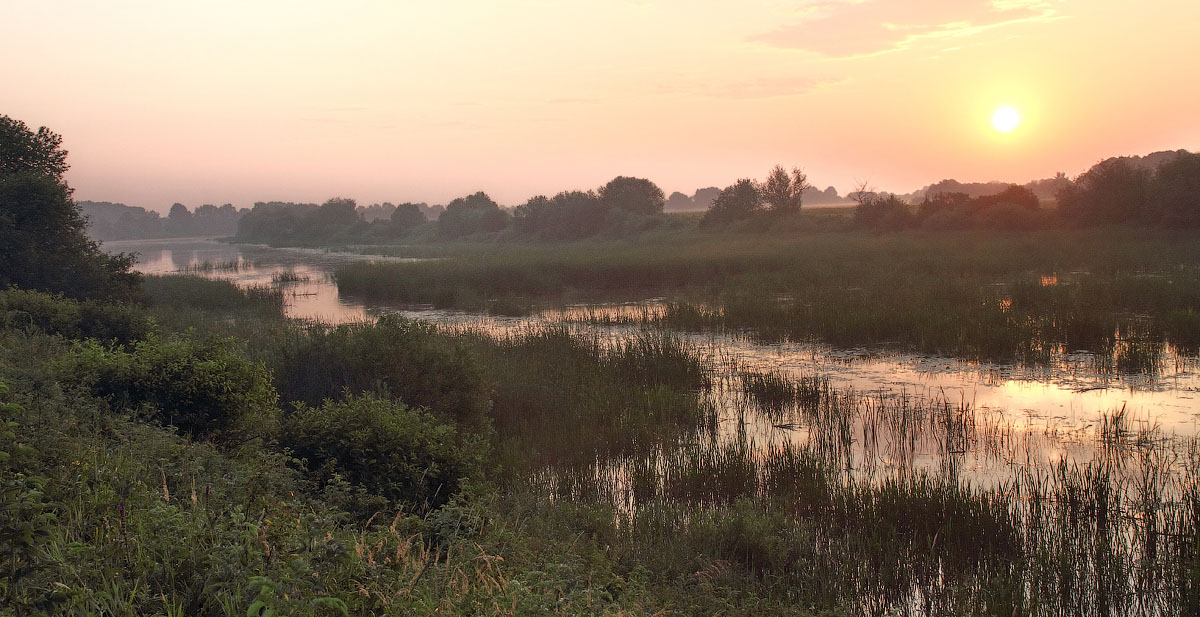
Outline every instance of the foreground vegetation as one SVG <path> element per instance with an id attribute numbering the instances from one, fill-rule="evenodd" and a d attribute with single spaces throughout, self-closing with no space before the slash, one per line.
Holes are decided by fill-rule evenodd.
<path id="1" fill-rule="evenodd" d="M 5 606 L 16 613 L 99 614 L 654 614 L 664 611 L 688 614 L 1158 614 L 1196 611 L 1200 570 L 1200 488 L 1195 447 L 1125 429 L 1119 417 L 1095 436 L 1104 458 L 1016 476 L 988 489 L 953 475 L 956 456 L 985 438 L 969 411 L 931 401 L 871 405 L 814 378 L 791 384 L 779 376 L 748 373 L 731 382 L 706 358 L 669 334 L 645 329 L 611 341 L 558 325 L 505 335 L 443 330 L 395 319 L 328 329 L 266 318 L 267 291 L 239 292 L 227 283 L 186 277 L 150 278 L 145 281 L 153 306 L 107 305 L 102 310 L 32 292 L 4 292 L 0 368 L 7 425 L 3 443 Z M 907 468 L 847 468 L 862 426 L 873 426 L 878 443 L 945 442 L 946 474 Z M 744 397 L 744 420 L 808 426 L 810 440 L 761 448 L 721 427 L 716 397 Z M 166 326 L 188 298 L 206 298 L 186 332 Z"/>

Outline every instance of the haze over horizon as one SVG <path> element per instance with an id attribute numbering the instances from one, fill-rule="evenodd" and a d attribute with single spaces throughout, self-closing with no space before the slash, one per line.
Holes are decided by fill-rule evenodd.
<path id="1" fill-rule="evenodd" d="M 498 3 L 472 0 L 443 5 L 376 2 L 212 2 L 204 4 L 45 2 L 18 1 L 7 4 L 0 27 L 0 54 L 17 59 L 0 65 L 0 113 L 62 134 L 72 170 L 66 175 L 78 199 L 124 202 L 165 212 L 172 202 L 248 205 L 263 200 L 319 202 L 336 195 L 356 198 L 359 203 L 413 201 L 440 203 L 481 189 L 508 206 L 534 195 L 599 186 L 618 174 L 650 178 L 668 193 L 762 177 L 773 164 L 802 167 L 819 189 L 833 184 L 843 195 L 861 181 L 902 194 L 938 180 L 1026 182 L 1062 171 L 1073 177 L 1104 157 L 1200 147 L 1200 82 L 1179 71 L 1200 57 L 1200 4 L 1178 0 L 1150 0 L 1130 10 L 1124 2 L 1068 0 L 827 0 L 745 3 L 642 1 L 560 3 L 538 0 Z M 992 113 L 1006 105 L 1021 114 L 1011 133 L 993 128 Z"/>

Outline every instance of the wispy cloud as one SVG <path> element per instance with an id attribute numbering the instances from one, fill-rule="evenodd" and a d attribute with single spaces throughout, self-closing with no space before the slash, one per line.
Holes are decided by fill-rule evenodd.
<path id="1" fill-rule="evenodd" d="M 753 36 L 750 40 L 775 47 L 810 51 L 830 57 L 843 59 L 875 56 L 914 48 L 928 42 L 938 43 L 944 50 L 947 41 L 971 37 L 992 30 L 1026 24 L 1049 22 L 1063 18 L 1053 1 L 1043 0 L 921 0 L 916 2 L 901 0 L 831 0 L 807 5 L 796 14 L 793 21 L 768 32 Z"/>
<path id="2" fill-rule="evenodd" d="M 686 79 L 661 83 L 655 89 L 660 94 L 699 96 L 714 98 L 743 99 L 761 99 L 802 95 L 820 88 L 832 86 L 847 81 L 847 78 L 835 78 L 799 75 L 791 76 L 766 76 L 743 80 L 718 82 L 693 80 Z"/>

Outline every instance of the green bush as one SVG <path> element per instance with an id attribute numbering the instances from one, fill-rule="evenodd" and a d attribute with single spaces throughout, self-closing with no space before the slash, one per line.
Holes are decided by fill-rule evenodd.
<path id="1" fill-rule="evenodd" d="M 93 341 L 80 342 L 60 364 L 62 377 L 82 384 L 117 408 L 148 411 L 151 419 L 174 426 L 187 435 L 224 441 L 271 433 L 277 413 L 277 398 L 264 365 L 246 359 L 239 353 L 233 340 L 215 337 L 200 341 L 185 337 L 166 339 L 151 337 L 135 344 L 132 349 L 105 346 Z"/>
<path id="2" fill-rule="evenodd" d="M 309 469 L 322 485 L 336 484 L 339 477 L 394 504 L 407 506 L 420 511 L 429 511 L 442 505 L 458 492 L 464 479 L 479 471 L 485 448 L 481 438 L 459 439 L 455 425 L 442 422 L 423 410 L 406 406 L 401 402 L 369 394 L 362 396 L 351 396 L 340 402 L 327 401 L 315 408 L 302 404 L 288 417 L 282 432 L 282 442 L 296 457 L 307 461 Z"/>
<path id="3" fill-rule="evenodd" d="M 125 343 L 146 338 L 154 329 L 154 322 L 134 305 L 90 300 L 81 301 L 65 298 L 60 295 L 14 288 L 0 292 L 0 322 L 9 327 L 33 326 L 46 333 L 59 335 L 69 339 L 90 338 L 102 340 L 115 340 Z"/>

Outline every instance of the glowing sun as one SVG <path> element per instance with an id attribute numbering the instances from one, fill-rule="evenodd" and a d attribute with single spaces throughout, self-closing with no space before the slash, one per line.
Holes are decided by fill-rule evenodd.
<path id="1" fill-rule="evenodd" d="M 992 116 L 992 125 L 998 131 L 1004 133 L 1008 133 L 1017 128 L 1021 121 L 1019 112 L 1015 109 L 1008 106 L 997 108 Z"/>

